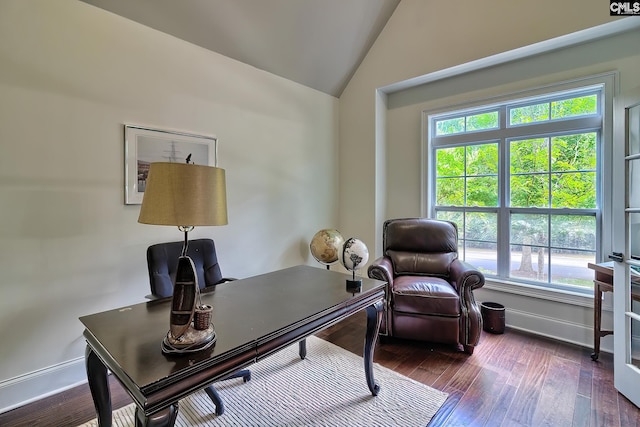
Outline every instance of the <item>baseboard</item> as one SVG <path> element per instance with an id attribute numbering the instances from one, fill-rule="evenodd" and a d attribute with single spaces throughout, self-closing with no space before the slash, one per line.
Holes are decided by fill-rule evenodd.
<path id="1" fill-rule="evenodd" d="M 593 328 L 580 323 L 572 322 L 566 320 L 543 316 L 538 314 L 507 308 L 506 309 L 506 325 L 510 328 L 553 339 L 593 349 Z M 612 336 L 602 337 L 600 352 L 613 353 L 613 343 Z"/>
<path id="2" fill-rule="evenodd" d="M 51 395 L 56 394 L 79 385 L 87 381 L 85 366 L 83 356 L 72 360 L 6 380 L 0 382 L 0 414 L 16 408 Z"/>

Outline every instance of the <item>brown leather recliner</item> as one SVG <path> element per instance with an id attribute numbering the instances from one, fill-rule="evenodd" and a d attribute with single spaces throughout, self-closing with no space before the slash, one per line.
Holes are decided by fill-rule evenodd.
<path id="1" fill-rule="evenodd" d="M 473 296 L 473 290 L 482 287 L 485 281 L 483 274 L 467 263 L 458 258 L 458 233 L 456 224 L 452 222 L 422 218 L 388 219 L 383 226 L 383 256 L 374 261 L 368 269 L 369 277 L 387 282 L 387 308 L 380 334 L 400 338 L 462 345 L 465 352 L 471 354 L 478 343 L 482 328 L 482 316 Z"/>

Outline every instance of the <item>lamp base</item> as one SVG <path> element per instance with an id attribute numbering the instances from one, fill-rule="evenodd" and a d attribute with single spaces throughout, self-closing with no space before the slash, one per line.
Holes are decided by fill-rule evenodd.
<path id="1" fill-rule="evenodd" d="M 170 332 L 168 332 L 162 342 L 161 348 L 163 353 L 168 354 L 179 354 L 197 352 L 208 348 L 215 344 L 216 340 L 216 333 L 213 324 L 209 324 L 207 329 L 200 330 L 196 329 L 191 325 L 186 332 L 178 338 L 174 338 Z"/>

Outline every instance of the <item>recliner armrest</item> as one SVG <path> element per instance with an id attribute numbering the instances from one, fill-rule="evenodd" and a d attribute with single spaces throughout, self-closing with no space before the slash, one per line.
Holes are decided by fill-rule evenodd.
<path id="1" fill-rule="evenodd" d="M 390 258 L 386 257 L 381 257 L 372 262 L 367 271 L 369 277 L 375 279 L 381 280 L 387 282 L 390 289 L 393 285 L 393 266 Z"/>
<path id="2" fill-rule="evenodd" d="M 485 281 L 484 275 L 473 266 L 467 262 L 457 259 L 451 263 L 450 267 L 451 281 L 454 285 L 459 295 L 462 295 L 466 290 L 471 291 L 480 288 L 484 285 Z"/>

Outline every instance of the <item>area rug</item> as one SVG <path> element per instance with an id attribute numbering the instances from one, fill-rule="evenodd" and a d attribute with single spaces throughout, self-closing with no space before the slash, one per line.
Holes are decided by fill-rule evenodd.
<path id="1" fill-rule="evenodd" d="M 307 338 L 307 357 L 303 360 L 299 359 L 297 343 L 249 367 L 252 372 L 252 380 L 246 383 L 238 378 L 215 383 L 226 407 L 222 416 L 215 416 L 213 405 L 204 391 L 200 391 L 179 402 L 179 414 L 175 425 L 180 427 L 203 426 L 425 426 L 444 402 L 448 395 L 374 363 L 374 373 L 376 381 L 381 387 L 378 396 L 372 396 L 367 387 L 362 358 L 333 344 L 312 336 Z M 133 404 L 113 412 L 113 425 L 117 427 L 135 426 L 135 408 Z M 81 427 L 98 426 L 94 419 Z"/>

